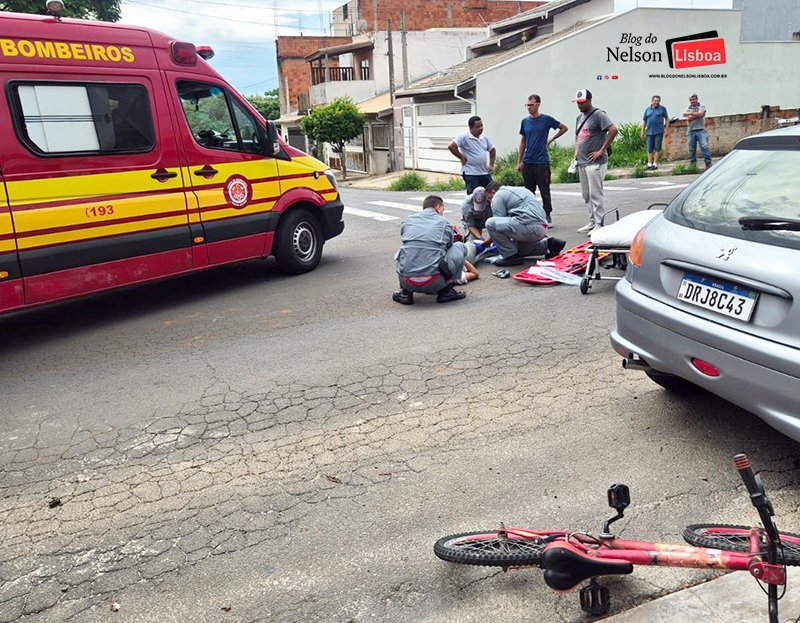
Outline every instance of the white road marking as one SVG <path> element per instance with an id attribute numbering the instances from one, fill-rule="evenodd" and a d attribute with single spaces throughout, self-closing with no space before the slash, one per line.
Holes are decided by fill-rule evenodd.
<path id="1" fill-rule="evenodd" d="M 653 188 L 646 188 L 641 190 L 651 192 L 656 191 L 660 191 L 672 189 L 681 189 L 686 187 L 690 184 L 686 183 L 687 184 L 670 184 Z"/>
<path id="2" fill-rule="evenodd" d="M 379 221 L 386 221 L 399 220 L 399 217 L 369 211 L 350 207 L 344 207 L 344 213 L 352 216 L 356 216 L 373 219 Z"/>
<path id="3" fill-rule="evenodd" d="M 422 206 L 396 202 L 378 200 L 380 201 L 372 201 L 367 203 L 370 205 L 376 205 L 376 206 L 392 208 L 413 212 L 419 212 L 422 210 Z M 445 210 L 445 214 L 450 211 Z"/>

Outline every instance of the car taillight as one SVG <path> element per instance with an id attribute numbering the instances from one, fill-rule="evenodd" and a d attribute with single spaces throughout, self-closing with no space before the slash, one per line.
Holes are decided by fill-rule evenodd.
<path id="1" fill-rule="evenodd" d="M 630 262 L 636 266 L 641 268 L 643 248 L 645 233 L 645 228 L 641 228 L 637 233 L 632 242 L 629 255 Z"/>
<path id="2" fill-rule="evenodd" d="M 173 59 L 176 63 L 184 65 L 195 65 L 197 62 L 197 53 L 196 48 L 193 43 L 172 41 L 171 50 Z"/>

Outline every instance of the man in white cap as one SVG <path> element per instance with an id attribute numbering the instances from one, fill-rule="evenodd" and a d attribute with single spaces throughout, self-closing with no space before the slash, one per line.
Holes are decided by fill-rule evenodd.
<path id="1" fill-rule="evenodd" d="M 580 112 L 576 120 L 576 135 L 574 149 L 574 156 L 577 160 L 579 178 L 583 198 L 589 210 L 589 222 L 576 231 L 588 234 L 602 226 L 604 214 L 603 184 L 607 169 L 608 149 L 618 132 L 617 128 L 604 111 L 592 106 L 592 93 L 586 89 L 577 90 L 574 100 Z"/>

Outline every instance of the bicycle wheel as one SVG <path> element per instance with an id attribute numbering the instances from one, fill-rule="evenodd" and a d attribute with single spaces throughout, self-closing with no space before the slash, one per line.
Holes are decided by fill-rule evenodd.
<path id="1" fill-rule="evenodd" d="M 537 543 L 532 540 L 506 535 L 502 535 L 496 531 L 483 531 L 458 534 L 441 538 L 434 544 L 434 552 L 436 556 L 445 561 L 470 565 L 506 567 L 515 566 L 530 566 L 539 564 L 545 544 Z"/>
<path id="2" fill-rule="evenodd" d="M 750 527 L 728 525 L 699 524 L 686 527 L 682 536 L 686 542 L 694 546 L 746 553 L 750 551 L 749 541 Z M 778 550 L 778 559 L 781 564 L 800 566 L 800 535 L 789 533 L 780 533 L 781 545 Z"/>

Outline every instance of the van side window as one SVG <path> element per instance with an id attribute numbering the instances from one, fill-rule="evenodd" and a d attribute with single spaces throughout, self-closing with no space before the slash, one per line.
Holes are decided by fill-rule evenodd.
<path id="1" fill-rule="evenodd" d="M 78 155 L 90 153 L 137 153 L 149 151 L 155 146 L 155 135 L 147 89 L 141 85 L 61 83 L 15 83 L 11 85 L 10 95 L 17 134 L 23 144 L 37 155 Z"/>
<path id="2" fill-rule="evenodd" d="M 177 82 L 177 89 L 188 124 L 193 135 L 198 144 L 207 148 L 263 154 L 261 133 L 255 119 L 245 107 L 222 88 L 212 84 L 182 80 Z"/>

